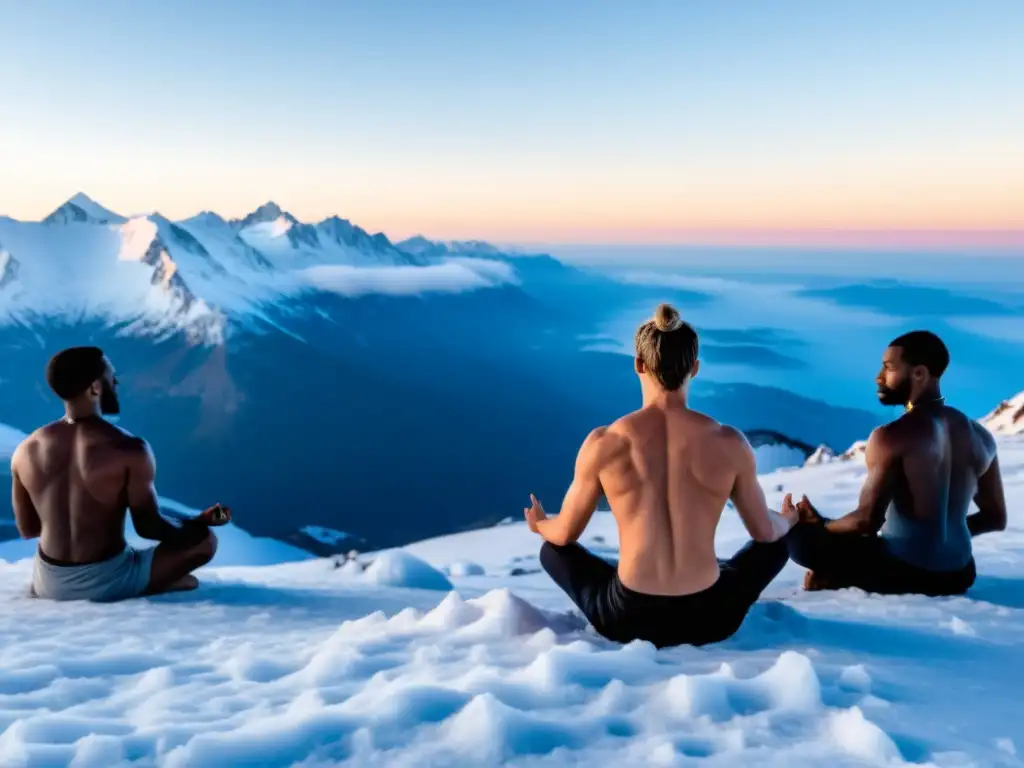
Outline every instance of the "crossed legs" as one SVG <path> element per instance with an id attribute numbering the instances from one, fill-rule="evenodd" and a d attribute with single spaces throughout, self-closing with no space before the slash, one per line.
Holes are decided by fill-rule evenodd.
<path id="1" fill-rule="evenodd" d="M 209 563 L 217 551 L 217 539 L 212 531 L 207 530 L 204 536 L 197 541 L 181 543 L 164 542 L 156 547 L 153 554 L 149 581 L 146 594 L 151 595 L 169 592 L 191 590 L 198 587 L 198 581 L 192 572 Z"/>

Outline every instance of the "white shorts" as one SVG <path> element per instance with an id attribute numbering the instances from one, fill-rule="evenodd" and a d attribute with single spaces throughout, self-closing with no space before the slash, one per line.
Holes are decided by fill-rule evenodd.
<path id="1" fill-rule="evenodd" d="M 105 561 L 83 565 L 55 565 L 44 560 L 37 554 L 35 558 L 32 586 L 32 592 L 35 597 L 60 601 L 81 600 L 100 602 L 111 602 L 139 596 L 145 592 L 149 583 L 154 548 L 136 549 L 128 545 L 121 553 Z"/>

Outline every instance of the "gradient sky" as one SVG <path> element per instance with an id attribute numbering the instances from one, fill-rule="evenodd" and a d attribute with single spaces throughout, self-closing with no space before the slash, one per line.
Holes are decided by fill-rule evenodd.
<path id="1" fill-rule="evenodd" d="M 39 219 L 79 189 L 124 214 L 154 210 L 179 218 L 206 209 L 239 216 L 270 198 L 307 221 L 336 213 L 393 236 L 478 237 L 507 242 L 857 242 L 952 241 L 1024 244 L 1024 1 L 950 0 L 585 2 L 581 0 L 320 2 L 101 0 L 95 3 L 0 0 L 0 214 Z"/>

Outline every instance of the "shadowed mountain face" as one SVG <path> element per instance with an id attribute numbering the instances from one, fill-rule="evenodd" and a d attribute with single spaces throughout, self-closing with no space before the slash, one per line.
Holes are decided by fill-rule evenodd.
<path id="1" fill-rule="evenodd" d="M 226 346 L 195 347 L 176 337 L 160 342 L 116 335 L 97 326 L 50 327 L 43 341 L 26 329 L 3 333 L 2 354 L 9 365 L 0 390 L 7 422 L 26 431 L 60 415 L 60 408 L 41 375 L 50 354 L 73 343 L 97 343 L 110 353 L 122 382 L 123 427 L 148 439 L 157 453 L 159 492 L 198 508 L 219 500 L 235 507 L 238 523 L 254 534 L 286 536 L 303 525 L 322 525 L 349 531 L 378 546 L 397 544 L 515 516 L 533 491 L 555 509 L 570 480 L 576 450 L 588 431 L 638 406 L 639 389 L 629 356 L 578 351 L 570 338 L 545 324 L 545 315 L 519 293 L 498 289 L 439 300 L 368 297 L 352 301 L 324 296 L 299 317 L 275 317 L 293 333 L 242 334 Z M 809 443 L 848 444 L 875 425 L 870 414 L 836 409 L 779 391 L 745 385 L 695 387 L 693 404 L 742 427 L 773 429 Z M 481 327 L 471 321 L 505 301 L 518 322 Z"/>

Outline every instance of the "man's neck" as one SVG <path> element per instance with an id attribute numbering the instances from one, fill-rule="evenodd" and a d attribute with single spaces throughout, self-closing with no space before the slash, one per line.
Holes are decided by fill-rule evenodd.
<path id="1" fill-rule="evenodd" d="M 938 385 L 933 385 L 912 396 L 906 405 L 906 410 L 909 411 L 922 406 L 934 404 L 941 404 L 944 400 Z"/>
<path id="2" fill-rule="evenodd" d="M 64 420 L 69 423 L 73 423 L 89 419 L 97 419 L 102 417 L 98 408 L 94 403 L 66 403 Z"/>
<path id="3" fill-rule="evenodd" d="M 644 388 L 643 395 L 643 406 L 646 407 L 654 406 L 659 407 L 687 407 L 687 393 L 682 389 L 674 391 L 667 391 L 663 389 L 650 387 L 651 388 Z"/>

